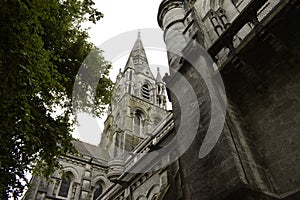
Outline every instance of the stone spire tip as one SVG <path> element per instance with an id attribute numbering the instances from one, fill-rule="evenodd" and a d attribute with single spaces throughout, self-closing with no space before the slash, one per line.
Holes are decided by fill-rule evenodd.
<path id="1" fill-rule="evenodd" d="M 139 28 L 138 30 L 138 37 L 140 40 L 141 37 L 141 33 Z"/>

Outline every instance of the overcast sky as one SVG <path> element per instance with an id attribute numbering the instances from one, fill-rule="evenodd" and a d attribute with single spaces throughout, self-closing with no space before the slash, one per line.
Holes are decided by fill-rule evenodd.
<path id="1" fill-rule="evenodd" d="M 120 0 L 95 0 L 96 6 L 105 16 L 96 25 L 88 24 L 91 28 L 89 31 L 90 41 L 99 46 L 107 53 L 110 53 L 112 48 L 118 48 L 117 46 L 106 45 L 112 43 L 115 37 L 120 38 L 125 37 L 121 45 L 126 45 L 130 49 L 131 49 L 135 41 L 139 28 L 141 31 L 141 35 L 151 67 L 152 73 L 156 76 L 157 71 L 156 69 L 159 65 L 162 75 L 167 71 L 167 63 L 166 52 L 148 48 L 147 47 L 150 43 L 144 40 L 149 39 L 149 28 L 155 28 L 159 35 L 160 36 L 153 38 L 163 44 L 162 31 L 158 30 L 160 28 L 157 24 L 157 12 L 161 0 L 126 0 L 128 1 Z M 77 126 L 73 135 L 83 141 L 96 145 L 98 145 L 100 140 L 100 136 L 103 129 L 103 124 L 105 117 L 101 119 L 95 119 L 86 114 L 78 114 L 79 126 Z M 119 68 L 123 69 L 128 57 L 129 52 L 125 52 L 117 59 L 112 60 L 105 58 L 112 62 L 113 68 L 111 75 L 111 77 L 114 81 Z M 148 30 L 148 37 L 146 31 L 143 30 Z"/>

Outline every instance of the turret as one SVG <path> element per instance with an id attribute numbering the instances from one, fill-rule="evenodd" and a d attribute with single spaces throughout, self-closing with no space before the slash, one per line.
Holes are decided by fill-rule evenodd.
<path id="1" fill-rule="evenodd" d="M 177 51 L 186 46 L 187 41 L 183 33 L 184 29 L 184 18 L 186 14 L 183 1 L 179 0 L 163 0 L 159 7 L 158 16 L 158 23 L 162 30 L 164 30 L 164 40 L 166 44 L 168 53 L 168 57 L 169 65 L 176 70 L 180 67 L 179 65 L 182 55 L 181 51 Z M 171 73 L 172 75 L 172 70 Z"/>

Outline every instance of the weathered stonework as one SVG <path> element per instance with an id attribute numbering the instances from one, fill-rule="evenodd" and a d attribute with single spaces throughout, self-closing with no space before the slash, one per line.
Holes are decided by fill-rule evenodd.
<path id="1" fill-rule="evenodd" d="M 300 116 L 300 29 L 298 23 L 300 19 L 300 0 L 184 0 L 163 0 L 159 8 L 158 23 L 164 31 L 164 37 L 168 51 L 168 57 L 171 73 L 169 77 L 164 77 L 165 85 L 159 73 L 155 79 L 150 71 L 146 55 L 139 34 L 124 70 L 119 73 L 112 102 L 99 147 L 79 142 L 73 143 L 82 156 L 69 156 L 60 160 L 65 172 L 73 176 L 68 196 L 63 198 L 59 194 L 63 178 L 58 172 L 53 175 L 53 183 L 48 183 L 38 177 L 33 177 L 31 187 L 24 199 L 93 199 L 100 184 L 102 189 L 98 199 L 109 200 L 117 199 L 144 200 L 216 200 L 220 199 L 267 200 L 279 199 L 290 200 L 300 199 L 300 148 L 299 144 Z M 213 67 L 210 81 L 214 81 L 218 72 L 221 76 L 225 86 L 227 101 L 225 123 L 220 137 L 211 152 L 203 158 L 199 158 L 199 150 L 207 133 L 212 113 L 212 98 L 203 77 L 198 72 L 199 68 L 191 63 L 200 62 L 203 51 L 196 51 L 194 40 L 211 56 L 215 63 Z M 182 124 L 182 120 L 189 120 L 191 124 L 182 130 L 196 129 L 197 133 L 191 145 L 181 157 L 167 167 L 163 165 L 171 160 L 175 153 L 165 156 L 160 155 L 149 157 L 141 153 L 153 152 L 168 144 L 174 137 Z M 165 110 L 165 88 L 174 108 L 172 113 Z M 189 88 L 183 87 L 185 79 L 189 82 L 198 99 L 189 100 Z M 190 111 L 188 119 L 181 119 L 181 105 L 186 105 Z M 124 172 L 124 169 L 145 169 L 155 169 L 144 173 Z M 200 120 L 197 124 L 197 117 L 196 108 L 200 109 Z M 189 62 L 184 58 L 194 55 Z M 219 121 L 213 125 L 218 126 Z"/>
<path id="2" fill-rule="evenodd" d="M 198 103 L 201 114 L 201 120 L 196 138 L 190 148 L 179 160 L 181 171 L 183 199 L 298 199 L 300 187 L 299 165 L 300 157 L 298 116 L 300 112 L 298 95 L 299 91 L 299 27 L 293 22 L 299 19 L 299 1 L 261 1 L 231 0 L 217 1 L 212 0 L 204 1 L 200 0 L 189 1 L 163 0 L 159 9 L 158 18 L 160 27 L 164 30 L 166 45 L 169 51 L 175 52 L 179 46 L 183 51 L 176 56 L 170 53 L 168 55 L 170 66 L 189 81 L 198 97 Z M 193 66 L 186 61 L 184 51 L 188 50 L 188 55 L 192 53 L 197 54 L 190 44 L 190 40 L 195 40 L 206 49 L 217 64 L 215 71 L 220 73 L 224 82 L 228 101 L 226 121 L 222 134 L 215 147 L 205 158 L 199 159 L 198 155 L 210 118 L 210 102 L 209 93 L 203 79 L 197 71 L 197 66 Z M 174 94 L 170 93 L 173 106 L 175 127 L 180 127 L 180 106 Z M 169 86 L 178 91 L 181 84 L 177 74 L 171 74 Z"/>
<path id="3" fill-rule="evenodd" d="M 150 139 L 152 131 L 157 126 L 163 122 L 166 117 L 170 118 L 170 112 L 166 110 L 165 84 L 158 70 L 156 78 L 155 79 L 150 70 L 139 32 L 139 34 L 131 52 L 126 65 L 124 71 L 120 71 L 116 82 L 115 89 L 103 132 L 101 136 L 101 141 L 99 147 L 78 141 L 74 142 L 74 146 L 78 150 L 79 156 L 70 155 L 60 159 L 60 163 L 66 176 L 69 177 L 70 182 L 67 182 L 59 170 L 51 177 L 52 182 L 48 183 L 42 177 L 34 176 L 31 181 L 31 186 L 24 198 L 25 200 L 40 199 L 72 199 L 76 200 L 97 199 L 155 199 L 159 194 L 163 190 L 168 186 L 168 172 L 164 169 L 143 174 L 125 173 L 124 168 L 130 166 L 135 167 L 138 158 L 133 154 L 133 150 L 137 153 L 149 151 L 147 147 L 153 141 L 143 142 Z"/>

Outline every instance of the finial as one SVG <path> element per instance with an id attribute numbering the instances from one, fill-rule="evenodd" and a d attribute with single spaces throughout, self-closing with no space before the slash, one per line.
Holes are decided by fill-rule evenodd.
<path id="1" fill-rule="evenodd" d="M 139 28 L 138 31 L 138 38 L 141 38 L 141 33 Z"/>

